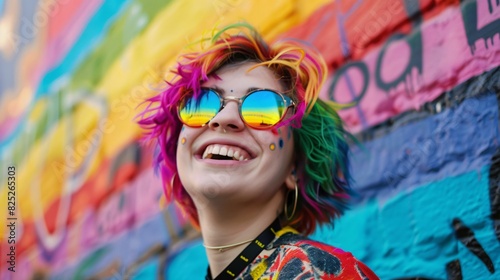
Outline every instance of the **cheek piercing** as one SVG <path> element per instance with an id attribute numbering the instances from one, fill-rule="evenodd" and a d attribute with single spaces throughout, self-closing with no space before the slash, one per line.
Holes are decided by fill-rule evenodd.
<path id="1" fill-rule="evenodd" d="M 270 150 L 273 151 L 274 151 L 276 147 L 274 143 L 271 143 L 269 146 Z"/>
<path id="2" fill-rule="evenodd" d="M 183 144 L 183 146 L 186 142 L 186 138 L 183 137 L 181 140 L 181 144 Z"/>

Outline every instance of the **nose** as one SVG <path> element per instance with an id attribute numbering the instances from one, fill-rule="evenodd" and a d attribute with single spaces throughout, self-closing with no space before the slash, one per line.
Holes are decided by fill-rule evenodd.
<path id="1" fill-rule="evenodd" d="M 234 132 L 243 130 L 245 125 L 240 117 L 239 110 L 239 104 L 236 100 L 232 100 L 227 102 L 223 109 L 209 122 L 209 128 L 213 130 L 218 130 L 221 132 L 232 131 Z"/>

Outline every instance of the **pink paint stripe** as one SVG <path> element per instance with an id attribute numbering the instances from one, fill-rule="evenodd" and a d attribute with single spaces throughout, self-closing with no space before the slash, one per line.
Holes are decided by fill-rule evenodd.
<path id="1" fill-rule="evenodd" d="M 59 22 L 57 17 L 53 19 L 53 24 L 59 25 L 63 23 L 65 27 L 55 35 L 50 38 L 49 39 L 46 45 L 46 52 L 42 59 L 40 64 L 34 68 L 34 85 L 36 85 L 45 72 L 61 61 L 66 55 L 72 46 L 77 40 L 87 23 L 102 4 L 102 0 L 89 0 L 83 2 L 78 8 L 78 12 L 69 20 L 61 20 L 64 22 Z"/>
<path id="2" fill-rule="evenodd" d="M 48 38 L 45 42 L 43 54 L 39 62 L 35 61 L 29 63 L 34 65 L 26 65 L 26 69 L 33 69 L 28 78 L 34 89 L 46 71 L 51 68 L 62 60 L 76 41 L 92 16 L 101 5 L 103 0 L 90 0 L 86 1 L 82 1 L 78 4 L 72 3 L 61 3 L 56 12 L 49 15 L 49 26 L 37 26 L 40 35 L 46 32 L 41 29 L 51 30 L 52 25 L 57 26 L 52 29 L 58 29 L 58 32 L 49 32 Z M 19 116 L 13 119 L 7 119 L 0 123 L 0 142 L 11 133 L 20 120 Z M 75 17 L 64 18 L 64 11 L 71 12 L 71 10 L 76 10 Z M 58 14 L 62 19 L 58 21 Z M 63 27 L 58 27 L 62 25 Z"/>
<path id="3" fill-rule="evenodd" d="M 473 55 L 469 44 L 460 7 L 450 7 L 442 12 L 439 16 L 425 22 L 421 26 L 422 41 L 421 46 L 411 46 L 404 40 L 394 41 L 382 54 L 382 47 L 366 55 L 360 62 L 361 67 L 352 67 L 341 75 L 332 91 L 328 86 L 323 88 L 321 97 L 327 99 L 333 96 L 336 101 L 342 103 L 347 103 L 353 100 L 353 96 L 359 96 L 365 84 L 368 84 L 364 95 L 359 102 L 358 106 L 341 111 L 340 114 L 352 132 L 357 132 L 364 129 L 363 122 L 369 127 L 380 123 L 392 117 L 409 110 L 418 110 L 424 103 L 434 100 L 445 91 L 449 90 L 471 78 L 496 67 L 500 66 L 500 35 L 492 34 L 487 40 L 480 38 L 475 41 Z M 404 80 L 389 90 L 380 88 L 376 81 L 377 74 L 386 84 L 402 76 L 411 58 L 421 58 L 422 66 L 422 74 L 418 73 L 417 67 L 413 67 L 409 75 L 403 76 Z M 489 18 L 491 23 L 500 19 L 500 13 L 491 13 L 483 7 L 478 7 L 478 18 Z M 361 69 L 366 65 L 367 77 L 363 77 Z M 377 70 L 377 61 L 381 57 L 381 66 Z M 421 56 L 417 51 L 421 47 Z M 416 36 L 415 32 L 409 36 Z"/>
<path id="4" fill-rule="evenodd" d="M 59 34 L 58 38 L 56 38 L 52 41 L 48 42 L 48 48 L 53 50 L 52 65 L 60 61 L 66 54 L 70 48 L 75 42 L 90 19 L 97 10 L 102 4 L 102 0 L 91 0 L 89 1 L 84 1 L 75 17 L 68 24 L 64 30 Z"/>
<path id="5" fill-rule="evenodd" d="M 17 124 L 19 123 L 20 119 L 19 117 L 14 117 L 16 118 L 7 118 L 2 122 L 0 124 L 0 141 L 1 141 L 14 130 Z"/>
<path id="6" fill-rule="evenodd" d="M 53 257 L 50 262 L 51 270 L 56 271 L 64 269 L 67 265 L 69 260 L 75 260 L 75 251 L 80 256 L 85 256 L 100 246 L 111 242 L 124 233 L 141 226 L 146 222 L 162 211 L 159 206 L 159 197 L 163 195 L 160 178 L 154 174 L 153 168 L 149 168 L 139 174 L 119 191 L 114 193 L 101 204 L 98 208 L 94 209 L 92 204 L 84 205 L 78 219 L 65 226 L 64 231 L 70 237 L 62 241 L 53 252 Z M 186 220 L 178 220 L 174 225 L 175 232 L 181 232 L 181 228 L 185 226 Z M 171 216 L 175 216 L 179 211 L 176 207 L 171 207 L 167 211 Z M 37 253 L 37 256 L 41 255 L 40 246 L 36 245 L 32 246 Z M 68 250 L 69 246 L 73 247 L 73 251 Z M 20 259 L 25 259 L 24 256 Z"/>

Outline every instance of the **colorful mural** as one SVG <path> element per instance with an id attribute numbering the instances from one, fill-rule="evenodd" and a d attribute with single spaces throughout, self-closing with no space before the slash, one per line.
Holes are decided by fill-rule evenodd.
<path id="1" fill-rule="evenodd" d="M 134 121 L 142 100 L 163 88 L 166 71 L 194 40 L 221 25 L 243 20 L 253 24 L 269 41 L 287 37 L 312 43 L 325 57 L 331 72 L 321 97 L 347 105 L 340 114 L 361 145 L 352 145 L 352 166 L 357 194 L 352 209 L 333 227 L 323 227 L 314 234 L 315 238 L 352 252 L 384 279 L 500 279 L 500 149 L 499 145 L 500 49 L 500 2 L 493 0 L 402 0 L 380 1 L 354 0 L 301 0 L 257 1 L 227 0 L 196 1 L 96 0 L 0 0 L 0 219 L 5 225 L 0 228 L 0 279 L 189 279 L 204 277 L 207 263 L 199 236 L 176 206 L 164 204 L 161 183 L 151 166 L 152 148 L 140 144 L 141 131 Z"/>

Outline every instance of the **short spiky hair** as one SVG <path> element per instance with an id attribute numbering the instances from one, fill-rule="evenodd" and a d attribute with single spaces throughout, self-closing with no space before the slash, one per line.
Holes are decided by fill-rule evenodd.
<path id="1" fill-rule="evenodd" d="M 348 160 L 348 146 L 345 139 L 346 135 L 341 120 L 331 104 L 318 99 L 320 89 L 326 78 L 327 69 L 324 61 L 317 52 L 294 40 L 286 41 L 282 40 L 268 46 L 254 28 L 247 24 L 234 24 L 224 28 L 209 38 L 201 40 L 202 50 L 181 55 L 175 69 L 171 71 L 173 78 L 167 82 L 167 89 L 147 101 L 147 107 L 140 115 L 139 124 L 148 131 L 145 139 L 155 141 L 160 151 L 155 159 L 155 166 L 161 175 L 166 196 L 168 201 L 174 200 L 181 205 L 196 226 L 199 226 L 198 215 L 194 203 L 176 176 L 177 171 L 176 160 L 176 152 L 178 140 L 182 125 L 177 116 L 177 104 L 185 95 L 200 93 L 200 85 L 223 66 L 233 64 L 243 60 L 254 61 L 261 65 L 268 67 L 281 77 L 291 97 L 297 104 L 296 114 L 279 125 L 292 125 L 294 135 L 299 195 L 297 211 L 290 223 L 303 233 L 308 234 L 313 232 L 317 224 L 330 223 L 344 212 L 350 194 Z"/>

